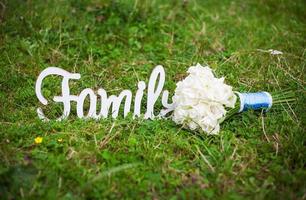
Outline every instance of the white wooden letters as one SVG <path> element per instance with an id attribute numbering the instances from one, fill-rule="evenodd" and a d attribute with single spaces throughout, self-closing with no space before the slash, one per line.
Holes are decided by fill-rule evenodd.
<path id="1" fill-rule="evenodd" d="M 89 88 L 84 89 L 79 95 L 70 95 L 69 80 L 77 80 L 81 78 L 81 75 L 77 73 L 72 73 L 57 67 L 48 67 L 40 73 L 36 82 L 35 90 L 38 100 L 44 105 L 48 105 L 48 100 L 42 95 L 42 83 L 45 77 L 52 75 L 57 75 L 62 77 L 61 87 L 62 91 L 62 96 L 54 96 L 53 100 L 58 103 L 63 103 L 64 110 L 62 116 L 57 119 L 58 120 L 66 119 L 70 115 L 71 107 L 71 102 L 76 102 L 77 108 L 77 116 L 80 118 L 91 118 L 96 119 L 105 118 L 110 115 L 114 118 L 118 118 L 120 106 L 124 103 L 123 116 L 125 117 L 131 110 L 133 94 L 130 90 L 124 90 L 117 96 L 115 95 L 107 96 L 107 92 L 102 88 L 98 89 L 97 94 L 91 89 Z M 158 116 L 163 117 L 174 109 L 172 104 L 168 102 L 169 92 L 163 89 L 165 81 L 165 73 L 164 69 L 160 64 L 154 68 L 151 74 L 148 85 L 147 92 L 146 112 L 141 112 L 141 106 L 144 93 L 146 89 L 146 85 L 144 81 L 138 81 L 138 89 L 136 92 L 133 106 L 134 110 L 133 117 L 139 117 L 143 113 L 145 119 L 155 119 L 154 110 L 154 106 L 159 97 L 162 95 L 162 104 L 164 108 L 160 112 Z M 49 120 L 44 114 L 41 108 L 38 108 L 37 111 L 39 118 L 46 121 Z M 85 115 L 84 108 L 84 100 L 89 97 L 90 103 L 88 112 Z M 97 95 L 99 95 L 101 100 L 101 108 L 98 112 L 97 107 L 98 100 Z"/>

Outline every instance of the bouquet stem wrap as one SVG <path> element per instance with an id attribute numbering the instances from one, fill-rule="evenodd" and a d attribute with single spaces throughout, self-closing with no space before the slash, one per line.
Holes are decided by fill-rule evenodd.
<path id="1" fill-rule="evenodd" d="M 273 103 L 273 99 L 271 94 L 267 92 L 246 93 L 241 93 L 237 92 L 238 95 L 240 99 L 240 107 L 239 112 L 250 110 L 248 109 L 255 110 L 265 109 L 266 111 L 270 109 L 271 108 Z"/>

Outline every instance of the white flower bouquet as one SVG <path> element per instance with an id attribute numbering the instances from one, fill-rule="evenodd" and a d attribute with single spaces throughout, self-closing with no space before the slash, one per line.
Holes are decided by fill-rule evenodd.
<path id="1" fill-rule="evenodd" d="M 274 94 L 271 94 L 267 92 L 249 93 L 244 93 L 234 92 L 232 87 L 224 83 L 224 77 L 220 78 L 216 78 L 211 68 L 207 66 L 204 67 L 199 64 L 195 66 L 191 66 L 187 71 L 189 75 L 183 80 L 177 83 L 177 87 L 173 96 L 174 110 L 172 119 L 175 123 L 183 125 L 183 127 L 193 130 L 204 132 L 208 134 L 217 134 L 220 130 L 220 124 L 226 119 L 227 119 L 236 113 L 245 111 L 249 109 L 258 110 L 266 109 L 267 110 L 276 105 L 280 105 L 294 101 L 294 93 L 290 91 L 279 92 Z"/>

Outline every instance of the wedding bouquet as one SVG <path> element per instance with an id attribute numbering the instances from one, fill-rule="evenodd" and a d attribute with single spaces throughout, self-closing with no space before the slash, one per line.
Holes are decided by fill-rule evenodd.
<path id="1" fill-rule="evenodd" d="M 224 82 L 224 77 L 220 78 L 216 78 L 212 70 L 209 66 L 202 67 L 199 63 L 195 66 L 191 66 L 187 71 L 189 75 L 183 80 L 177 83 L 177 87 L 173 96 L 174 110 L 172 118 L 176 124 L 181 124 L 186 128 L 193 130 L 203 131 L 208 134 L 218 134 L 220 127 L 220 123 L 231 116 L 236 113 L 245 111 L 250 109 L 257 110 L 269 110 L 272 106 L 280 105 L 294 101 L 294 94 L 292 91 L 288 91 L 273 93 L 264 92 L 250 93 L 241 93 L 233 91 L 233 88 Z"/>

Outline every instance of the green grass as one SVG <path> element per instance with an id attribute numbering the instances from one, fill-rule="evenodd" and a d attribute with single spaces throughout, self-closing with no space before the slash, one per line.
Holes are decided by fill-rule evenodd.
<path id="1" fill-rule="evenodd" d="M 306 5 L 304 0 L 290 1 L 281 0 L 199 1 L 192 0 L 182 1 L 145 0 L 125 1 L 32 1 L 2 0 L 0 9 L 0 199 L 99 199 L 103 198 L 122 199 L 306 199 L 306 181 L 305 88 Z M 75 109 L 67 121 L 42 123 L 37 117 L 36 108 L 41 106 L 35 95 L 34 87 L 38 74 L 48 66 L 57 66 L 72 72 L 81 73 L 82 79 L 70 84 L 72 93 L 77 94 L 83 89 L 88 87 L 96 89 L 102 87 L 112 94 L 118 94 L 121 90 L 131 88 L 135 93 L 138 80 L 148 80 L 151 71 L 158 63 L 165 67 L 167 77 L 165 87 L 173 94 L 175 83 L 184 77 L 189 66 L 198 62 L 209 65 L 238 91 L 254 91 L 265 90 L 273 92 L 289 88 L 297 92 L 298 103 L 292 107 L 272 111 L 264 115 L 252 111 L 238 115 L 222 124 L 222 130 L 218 136 L 199 136 L 176 125 L 170 120 L 147 120 L 127 118 L 114 120 L 84 121 L 76 118 Z M 60 78 L 51 76 L 44 83 L 44 94 L 50 99 L 56 94 L 60 94 Z M 44 108 L 49 117 L 54 119 L 62 113 L 61 105 L 51 105 Z M 276 49 L 285 53 L 280 56 L 273 56 L 263 50 Z M 43 142 L 36 146 L 33 141 L 38 136 L 43 137 Z M 162 108 L 159 101 L 157 109 Z"/>

